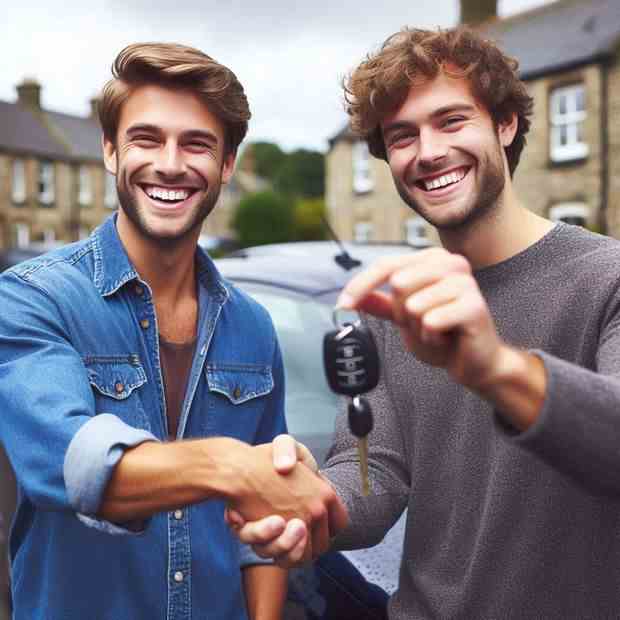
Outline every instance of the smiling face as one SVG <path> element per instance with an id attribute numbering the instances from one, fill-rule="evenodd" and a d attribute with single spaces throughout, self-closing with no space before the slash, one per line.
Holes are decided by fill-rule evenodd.
<path id="1" fill-rule="evenodd" d="M 132 234 L 159 244 L 173 244 L 186 239 L 196 239 L 203 221 L 216 204 L 222 183 L 228 182 L 233 170 L 234 155 L 224 155 L 225 133 L 224 125 L 193 92 L 146 84 L 135 89 L 123 105 L 119 120 L 115 144 L 104 139 L 104 159 L 108 170 L 116 175 L 120 208 L 119 219 L 130 228 Z"/>
<path id="2" fill-rule="evenodd" d="M 389 163 L 396 187 L 404 201 L 426 220 L 440 230 L 462 228 L 491 212 L 501 204 L 501 196 L 509 176 L 503 148 L 511 142 L 516 130 L 516 118 L 509 124 L 496 129 L 490 115 L 473 97 L 466 79 L 450 77 L 441 72 L 438 77 L 412 89 L 402 105 L 381 123 Z"/>

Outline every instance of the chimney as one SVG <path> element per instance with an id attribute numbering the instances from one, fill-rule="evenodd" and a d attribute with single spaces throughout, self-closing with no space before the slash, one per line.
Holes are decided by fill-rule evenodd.
<path id="1" fill-rule="evenodd" d="M 25 78 L 16 88 L 18 95 L 18 102 L 23 105 L 38 109 L 41 109 L 41 103 L 40 99 L 41 91 L 41 86 L 34 78 Z"/>
<path id="2" fill-rule="evenodd" d="M 497 0 L 460 0 L 460 23 L 472 26 L 476 26 L 492 18 L 497 17 Z"/>
<path id="3" fill-rule="evenodd" d="M 89 100 L 90 106 L 90 118 L 98 122 L 99 121 L 98 108 L 100 103 L 100 99 L 98 96 L 94 96 Z"/>

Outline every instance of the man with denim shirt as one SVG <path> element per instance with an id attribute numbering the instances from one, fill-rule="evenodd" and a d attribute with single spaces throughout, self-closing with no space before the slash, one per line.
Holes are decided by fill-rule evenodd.
<path id="1" fill-rule="evenodd" d="M 201 224 L 216 203 L 221 186 L 232 174 L 237 147 L 246 133 L 249 110 L 243 89 L 232 72 L 196 49 L 170 44 L 135 44 L 122 51 L 114 64 L 115 78 L 105 86 L 100 108 L 105 166 L 116 176 L 121 209 L 86 239 L 13 268 L 1 276 L 2 310 L 0 317 L 0 436 L 17 476 L 18 500 L 10 541 L 14 619 L 100 619 L 278 618 L 285 595 L 286 573 L 274 565 L 265 564 L 231 535 L 222 516 L 227 504 L 251 519 L 274 513 L 301 517 L 310 527 L 326 513 L 343 522 L 347 516 L 332 490 L 305 468 L 286 478 L 272 471 L 270 445 L 259 446 L 285 431 L 283 367 L 275 334 L 266 310 L 221 278 L 209 257 L 197 245 Z M 329 534 L 322 526 L 314 533 L 318 546 Z"/>

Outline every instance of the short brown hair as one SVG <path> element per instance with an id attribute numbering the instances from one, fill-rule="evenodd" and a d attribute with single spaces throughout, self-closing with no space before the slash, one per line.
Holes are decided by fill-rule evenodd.
<path id="1" fill-rule="evenodd" d="M 147 84 L 156 84 L 169 87 L 186 89 L 198 95 L 225 126 L 225 154 L 235 153 L 246 134 L 251 115 L 244 89 L 233 72 L 199 50 L 179 44 L 161 43 L 136 43 L 126 47 L 119 53 L 112 66 L 113 79 L 104 86 L 98 108 L 99 117 L 105 138 L 115 144 L 121 108 L 135 88 Z"/>
<path id="2" fill-rule="evenodd" d="M 344 82 L 346 109 L 351 118 L 351 126 L 354 132 L 368 141 L 369 150 L 375 157 L 388 160 L 380 125 L 381 120 L 400 106 L 406 98 L 411 86 L 434 78 L 442 71 L 451 77 L 467 77 L 475 98 L 485 106 L 496 125 L 509 121 L 517 113 L 518 126 L 514 141 L 505 149 L 511 176 L 516 168 L 525 142 L 525 135 L 529 129 L 533 102 L 518 74 L 518 61 L 505 54 L 493 43 L 467 27 L 433 31 L 404 28 L 387 39 L 378 53 L 367 57 Z"/>

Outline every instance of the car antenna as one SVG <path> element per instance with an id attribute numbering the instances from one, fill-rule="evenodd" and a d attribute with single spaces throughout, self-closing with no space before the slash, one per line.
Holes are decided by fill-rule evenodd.
<path id="1" fill-rule="evenodd" d="M 347 271 L 360 266 L 363 262 L 350 256 L 336 234 L 329 224 L 327 220 L 324 216 L 320 216 L 322 221 L 329 233 L 332 239 L 336 242 L 340 249 L 340 254 L 337 254 L 334 258 L 335 262 L 341 267 Z"/>

